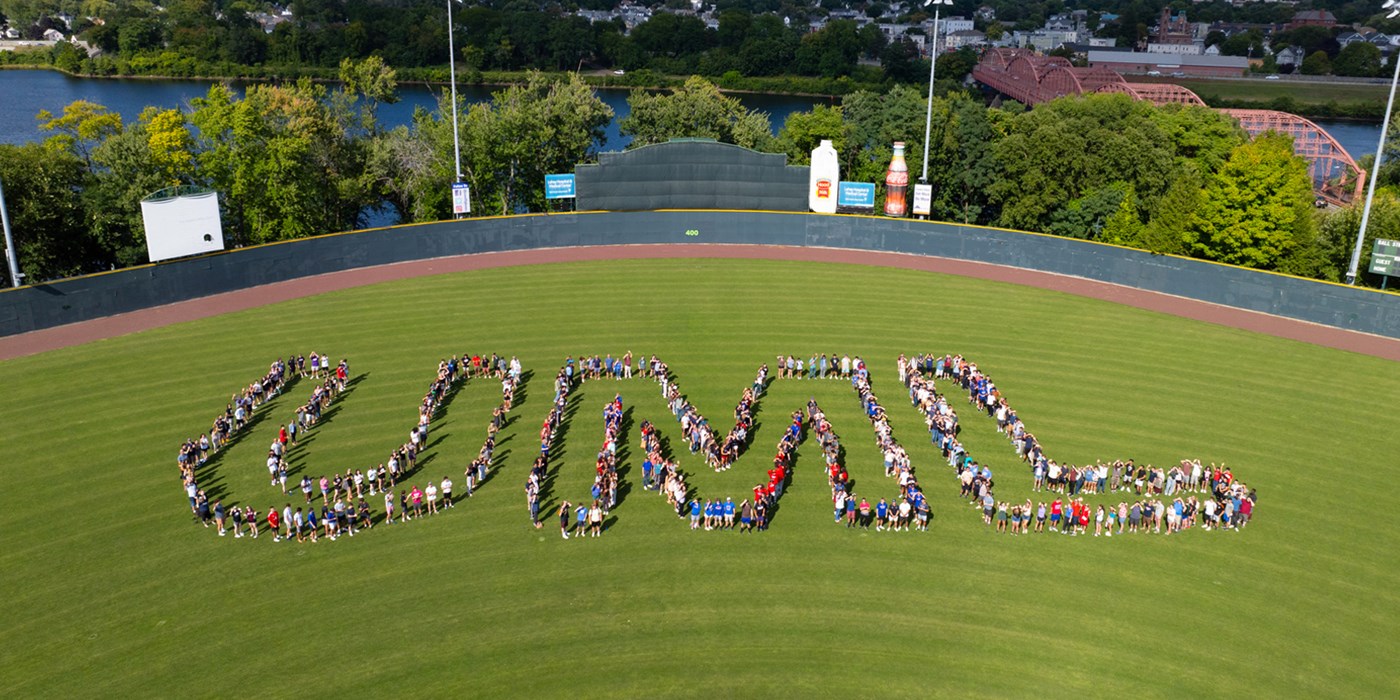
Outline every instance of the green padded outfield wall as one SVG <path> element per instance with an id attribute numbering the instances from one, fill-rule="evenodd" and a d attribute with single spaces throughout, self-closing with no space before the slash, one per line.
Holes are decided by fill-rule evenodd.
<path id="1" fill-rule="evenodd" d="M 300 277 L 388 263 L 468 254 L 543 248 L 621 244 L 730 243 L 883 251 L 967 260 L 1081 277 L 1400 339 L 1400 299 L 1396 295 L 1052 236 L 953 224 L 860 216 L 738 211 L 667 211 L 531 215 L 470 219 L 323 236 L 172 261 L 0 292 L 0 335 L 10 335 Z"/>
<path id="2" fill-rule="evenodd" d="M 788 166 L 785 154 L 768 154 L 706 139 L 678 139 L 665 143 L 646 146 L 622 152 L 601 153 L 597 165 L 579 165 L 576 169 L 576 206 L 579 211 L 637 211 L 667 209 L 735 209 L 777 211 L 807 211 L 808 166 Z"/>

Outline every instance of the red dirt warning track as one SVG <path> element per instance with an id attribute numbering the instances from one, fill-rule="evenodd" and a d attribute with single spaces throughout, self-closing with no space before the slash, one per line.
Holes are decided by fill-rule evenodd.
<path id="1" fill-rule="evenodd" d="M 1004 282 L 1063 292 L 1270 335 L 1400 361 L 1400 340 L 1081 278 L 990 264 L 916 255 L 839 249 L 730 244 L 652 244 L 540 249 L 438 258 L 347 270 L 244 289 L 103 318 L 0 338 L 0 361 L 112 337 L 332 291 L 414 277 L 502 267 L 578 261 L 681 258 L 748 259 L 846 263 L 915 270 Z"/>

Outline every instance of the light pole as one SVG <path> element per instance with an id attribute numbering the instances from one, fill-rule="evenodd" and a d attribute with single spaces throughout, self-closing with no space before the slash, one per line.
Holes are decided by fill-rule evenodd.
<path id="1" fill-rule="evenodd" d="M 1355 285 L 1360 259 L 1362 252 L 1375 190 L 1386 142 L 1388 127 L 1396 92 L 1397 82 L 1400 82 L 1400 57 L 1392 53 L 1392 61 L 1395 65 L 1395 71 L 1393 76 L 1379 140 L 1363 210 L 1361 223 L 1345 279 L 1347 285 Z M 1392 19 L 1400 14 L 1400 0 L 1386 0 L 1382 8 L 1390 10 L 1388 18 Z"/>
<path id="2" fill-rule="evenodd" d="M 449 55 L 453 136 L 455 167 L 455 178 L 454 183 L 461 182 L 463 177 L 461 163 L 458 120 L 458 107 L 456 86 L 454 30 L 452 16 L 452 8 L 454 3 L 461 0 L 447 0 L 449 37 Z M 456 215 L 459 219 L 461 215 Z"/>
<path id="3" fill-rule="evenodd" d="M 6 249 L 6 258 L 13 287 L 20 287 L 22 276 L 18 269 L 17 251 L 14 244 L 9 218 L 5 202 L 3 187 L 3 182 L 0 182 L 0 223 L 3 227 L 4 242 Z"/>
<path id="4" fill-rule="evenodd" d="M 929 145 L 931 130 L 932 95 L 934 85 L 937 53 L 939 13 L 942 5 L 953 5 L 952 0 L 925 0 L 924 6 L 934 5 L 935 9 L 935 16 L 933 26 L 933 34 L 930 49 L 930 71 L 926 120 L 923 148 L 922 168 L 920 180 L 920 184 L 927 184 Z M 1400 0 L 1389 0 L 1393 2 L 1400 2 Z"/>

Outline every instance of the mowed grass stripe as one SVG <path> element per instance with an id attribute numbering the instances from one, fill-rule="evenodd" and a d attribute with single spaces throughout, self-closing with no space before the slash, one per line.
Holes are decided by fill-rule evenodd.
<path id="1" fill-rule="evenodd" d="M 1091 692 L 1393 695 L 1397 582 L 1394 532 L 1366 520 L 1395 507 L 1391 450 L 1365 397 L 1400 390 L 1394 363 L 1039 290 L 903 271 L 765 261 L 682 260 L 549 265 L 430 277 L 329 294 L 1 363 L 0 454 L 8 488 L 0 490 L 1 564 L 14 582 L 0 606 L 0 689 L 12 696 L 257 693 L 287 695 L 310 681 L 345 692 L 691 696 L 720 694 L 948 696 Z M 404 439 L 439 358 L 466 351 L 518 355 L 534 378 L 499 444 L 506 457 L 485 489 L 447 514 L 316 546 L 218 538 L 191 523 L 173 475 L 177 442 L 202 430 L 235 389 L 260 375 L 273 357 L 315 350 L 346 358 L 362 381 L 299 457 L 314 475 L 376 464 Z M 553 498 L 585 496 L 601 434 L 601 404 L 619 390 L 633 412 L 628 434 L 630 489 L 604 539 L 561 542 L 551 517 L 540 532 L 528 527 L 522 488 L 549 400 L 550 382 L 565 355 L 628 351 L 665 358 L 692 400 L 722 430 L 759 364 L 785 353 L 859 353 L 873 368 L 875 389 L 933 498 L 935 524 L 930 534 L 853 532 L 833 524 L 819 453 L 805 443 L 773 530 L 760 536 L 691 532 L 658 495 L 640 489 L 639 420 L 655 421 L 703 495 L 741 495 L 761 476 L 788 415 L 814 395 L 832 418 L 863 496 L 892 495 L 855 395 L 841 382 L 778 382 L 763 402 L 751 449 L 732 471 L 717 476 L 689 454 L 654 382 L 591 383 L 577 395 Z M 1262 494 L 1258 521 L 1245 532 L 1095 539 L 995 536 L 964 502 L 893 371 L 897 354 L 961 351 L 988 371 L 1057 459 L 1077 462 L 1133 456 L 1162 463 L 1188 456 L 1227 462 Z M 433 458 L 421 477 L 459 476 L 480 445 L 498 385 L 468 383 L 432 430 Z M 261 458 L 277 424 L 311 392 L 300 382 L 217 468 L 231 497 L 265 507 L 287 500 L 269 490 Z M 1031 480 L 1003 437 L 949 388 L 974 454 L 997 470 L 1002 497 L 1027 497 Z"/>

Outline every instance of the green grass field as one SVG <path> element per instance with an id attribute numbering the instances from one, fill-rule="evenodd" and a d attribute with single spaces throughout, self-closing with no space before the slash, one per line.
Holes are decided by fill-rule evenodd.
<path id="1" fill-rule="evenodd" d="M 0 600 L 0 695 L 7 697 L 282 697 L 332 693 L 474 697 L 843 696 L 851 697 L 1184 696 L 1394 697 L 1400 690 L 1393 663 L 1400 650 L 1400 539 L 1384 520 L 1396 508 L 1394 435 L 1370 401 L 1400 392 L 1396 363 L 1041 290 L 907 271 L 824 264 L 682 260 L 549 265 L 424 278 L 339 292 L 0 363 L 1 566 L 7 586 Z M 863 533 L 834 526 L 817 451 L 806 448 L 772 530 L 757 536 L 689 531 L 655 494 L 640 490 L 638 456 L 615 525 L 600 539 L 562 541 L 553 526 L 529 528 L 522 489 L 550 397 L 550 380 L 566 354 L 627 351 L 661 355 L 697 406 L 721 426 L 759 364 L 781 353 L 853 352 L 871 363 L 875 388 L 934 500 L 930 533 Z M 315 545 L 217 537 L 191 520 L 175 475 L 174 451 L 276 356 L 314 350 L 349 359 L 359 381 L 293 461 L 314 475 L 370 466 L 405 438 L 439 358 L 473 350 L 518 355 L 533 375 L 501 441 L 499 473 L 475 496 L 443 515 Z M 1164 464 L 1187 456 L 1226 462 L 1261 494 L 1255 521 L 1243 532 L 1102 538 L 994 535 L 962 501 L 895 378 L 898 353 L 963 352 L 987 370 L 1055 459 L 1074 462 L 1128 457 Z M 752 451 L 721 476 L 680 455 L 701 495 L 741 493 L 758 480 L 786 415 L 816 395 L 843 439 L 858 492 L 891 494 L 854 394 L 843 383 L 777 382 L 761 405 Z M 677 446 L 680 433 L 651 381 L 587 384 L 577 394 L 551 499 L 585 496 L 602 433 L 601 404 L 619 390 L 633 413 L 627 439 L 635 456 L 636 422 L 650 417 Z M 456 477 L 480 445 L 498 387 L 482 381 L 459 392 L 435 426 L 424 475 Z M 302 383 L 268 409 L 273 417 L 224 455 L 210 482 L 261 510 L 286 500 L 266 483 L 261 458 L 277 422 L 310 392 Z M 998 470 L 999 497 L 1025 498 L 1031 481 L 990 423 L 960 409 L 971 453 Z"/>
<path id="2" fill-rule="evenodd" d="M 1388 86 L 1383 84 L 1285 80 L 1267 81 L 1262 79 L 1250 80 L 1222 80 L 1183 78 L 1161 78 L 1155 80 L 1179 84 L 1192 90 L 1204 98 L 1213 97 L 1265 102 L 1288 95 L 1301 103 L 1309 104 L 1333 101 L 1342 103 L 1365 102 L 1384 102 Z"/>

